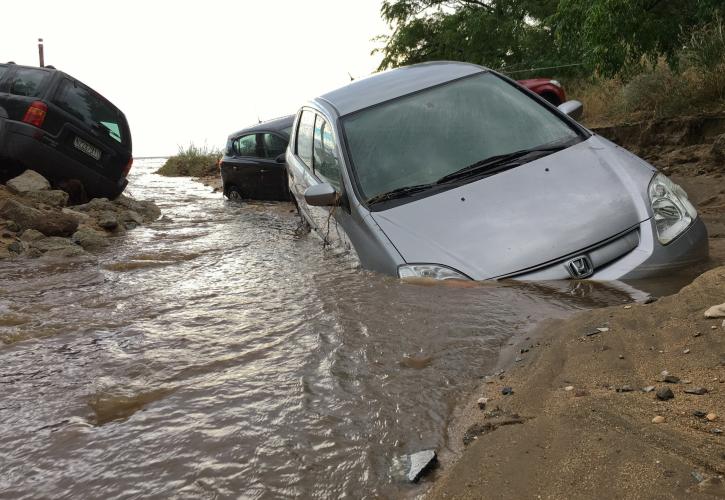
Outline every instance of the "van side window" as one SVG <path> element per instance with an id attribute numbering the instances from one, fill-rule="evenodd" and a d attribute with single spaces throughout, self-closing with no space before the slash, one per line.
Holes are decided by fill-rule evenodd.
<path id="1" fill-rule="evenodd" d="M 40 95 L 40 89 L 42 84 L 49 75 L 47 71 L 29 68 L 16 68 L 15 72 L 12 76 L 9 82 L 9 93 L 20 96 L 37 97 Z"/>
<path id="2" fill-rule="evenodd" d="M 1 81 L 3 76 L 7 71 L 7 66 L 1 65 L 0 66 L 0 79 Z"/>
<path id="3" fill-rule="evenodd" d="M 314 171 L 316 175 L 323 178 L 338 190 L 341 188 L 341 177 L 339 164 L 336 151 L 336 146 L 332 131 L 329 124 L 319 115 L 316 118 L 314 132 Z"/>
<path id="4" fill-rule="evenodd" d="M 236 155 L 244 157 L 264 157 L 263 150 L 262 148 L 258 147 L 258 139 L 257 134 L 249 134 L 239 138 L 234 141 L 234 148 Z"/>
<path id="5" fill-rule="evenodd" d="M 301 115 L 300 122 L 298 127 L 296 143 L 296 154 L 308 167 L 312 168 L 312 146 L 313 132 L 316 114 L 312 111 L 304 110 Z"/>

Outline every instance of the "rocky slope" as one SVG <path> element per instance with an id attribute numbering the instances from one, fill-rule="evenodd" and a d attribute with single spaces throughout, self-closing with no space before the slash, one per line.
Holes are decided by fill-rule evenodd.
<path id="1" fill-rule="evenodd" d="M 89 203 L 67 207 L 69 196 L 65 191 L 50 189 L 49 181 L 30 169 L 21 175 L 0 186 L 0 260 L 25 257 L 34 258 L 44 255 L 59 257 L 74 257 L 97 251 L 110 245 L 109 237 L 119 235 L 142 224 L 152 222 L 160 216 L 160 210 L 153 202 L 136 200 L 122 195 L 112 202 L 104 198 L 91 200 Z"/>

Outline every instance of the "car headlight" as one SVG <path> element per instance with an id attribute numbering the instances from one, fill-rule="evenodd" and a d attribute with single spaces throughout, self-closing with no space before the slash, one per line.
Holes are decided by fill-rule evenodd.
<path id="1" fill-rule="evenodd" d="M 559 81 L 555 80 L 550 80 L 550 82 L 549 83 L 559 88 L 562 88 L 562 84 Z"/>
<path id="2" fill-rule="evenodd" d="M 662 174 L 657 174 L 652 180 L 649 187 L 649 194 L 659 241 L 664 245 L 668 244 L 689 227 L 697 216 L 696 209 L 689 200 L 685 191 L 678 185 Z"/>
<path id="3" fill-rule="evenodd" d="M 463 280 L 470 280 L 469 277 L 451 268 L 436 264 L 409 264 L 399 266 L 398 271 L 398 275 L 401 279 L 410 278 L 426 278 L 440 280 L 456 279 Z"/>

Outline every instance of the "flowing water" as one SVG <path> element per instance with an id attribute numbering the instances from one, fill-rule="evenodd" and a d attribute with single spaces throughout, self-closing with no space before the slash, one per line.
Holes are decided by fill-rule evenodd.
<path id="1" fill-rule="evenodd" d="M 385 498 L 418 495 L 425 487 L 408 484 L 401 476 L 405 454 L 429 448 L 448 449 L 446 430 L 458 397 L 494 368 L 500 347 L 544 318 L 567 316 L 573 311 L 631 300 L 620 288 L 591 285 L 575 286 L 492 285 L 467 288 L 415 285 L 359 270 L 350 259 L 325 253 L 317 237 L 297 231 L 299 221 L 290 204 L 230 204 L 206 187 L 186 179 L 162 178 L 152 173 L 156 165 L 148 161 L 137 166 L 129 190 L 136 197 L 156 200 L 164 215 L 157 223 L 130 231 L 95 260 L 55 261 L 40 259 L 0 263 L 0 496 L 4 498 L 132 498 L 136 497 L 243 498 Z"/>

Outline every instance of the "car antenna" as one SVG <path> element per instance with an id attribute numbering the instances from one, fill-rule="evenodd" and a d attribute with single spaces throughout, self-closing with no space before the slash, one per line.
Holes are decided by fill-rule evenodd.
<path id="1" fill-rule="evenodd" d="M 258 114 L 258 124 L 261 124 L 262 122 L 262 121 L 259 116 Z"/>
<path id="2" fill-rule="evenodd" d="M 350 81 L 354 81 L 355 79 L 351 74 L 349 71 L 348 73 L 350 80 Z"/>
<path id="3" fill-rule="evenodd" d="M 40 68 L 45 67 L 44 56 L 44 47 L 43 38 L 38 38 L 39 63 Z"/>

